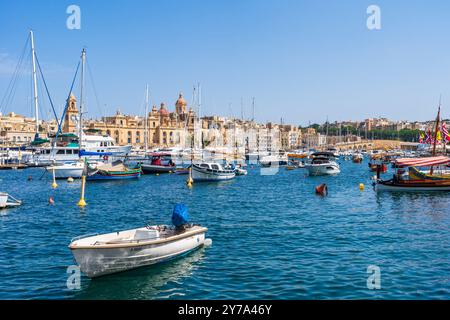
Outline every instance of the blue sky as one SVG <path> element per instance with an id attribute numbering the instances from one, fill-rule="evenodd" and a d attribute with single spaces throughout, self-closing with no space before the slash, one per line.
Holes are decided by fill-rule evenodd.
<path id="1" fill-rule="evenodd" d="M 272 121 L 306 125 L 310 122 L 325 122 L 327 115 L 330 120 L 354 120 L 383 115 L 392 119 L 425 120 L 434 118 L 440 93 L 443 101 L 443 115 L 449 117 L 450 93 L 450 3 L 446 1 L 363 1 L 238 0 L 80 1 L 45 1 L 5 0 L 0 2 L 0 98 L 4 95 L 13 69 L 24 46 L 29 28 L 34 29 L 37 52 L 53 99 L 60 113 L 64 104 L 81 50 L 85 46 L 95 85 L 87 78 L 87 100 L 88 118 L 112 114 L 118 109 L 128 114 L 143 114 L 144 89 L 147 82 L 150 87 L 152 104 L 166 103 L 171 110 L 179 92 L 184 92 L 187 101 L 191 102 L 192 86 L 198 82 L 202 83 L 203 101 L 202 113 L 241 116 L 241 99 L 244 103 L 244 117 L 251 117 L 251 98 L 256 97 L 256 119 L 261 122 Z M 32 115 L 30 96 L 30 76 L 25 74 L 21 78 L 14 100 L 1 111 Z M 376 4 L 381 8 L 382 30 L 371 31 L 366 28 L 367 6 Z M 67 30 L 66 25 L 66 9 L 71 3 L 81 7 L 81 30 Z M 49 102 L 40 107 L 44 118 L 51 117 Z"/>

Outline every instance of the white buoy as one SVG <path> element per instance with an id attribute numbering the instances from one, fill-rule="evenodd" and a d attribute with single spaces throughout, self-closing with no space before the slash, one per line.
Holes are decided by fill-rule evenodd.
<path id="1" fill-rule="evenodd" d="M 212 239 L 208 238 L 206 240 L 205 238 L 204 245 L 205 246 L 211 246 L 212 244 Z"/>

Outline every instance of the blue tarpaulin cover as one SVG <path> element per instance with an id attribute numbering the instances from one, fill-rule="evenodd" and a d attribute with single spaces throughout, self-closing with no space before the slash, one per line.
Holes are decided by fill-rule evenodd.
<path id="1" fill-rule="evenodd" d="M 189 223 L 189 219 L 188 208 L 183 204 L 177 204 L 174 209 L 173 211 L 172 218 L 172 222 L 175 227 L 180 227 L 188 223 Z"/>

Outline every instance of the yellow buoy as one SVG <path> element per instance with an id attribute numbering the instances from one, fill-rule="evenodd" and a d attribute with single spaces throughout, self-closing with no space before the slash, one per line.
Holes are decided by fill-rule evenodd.
<path id="1" fill-rule="evenodd" d="M 52 188 L 55 189 L 59 186 L 57 184 L 56 182 L 55 171 L 54 167 L 52 171 L 53 177 Z"/>
<path id="2" fill-rule="evenodd" d="M 363 191 L 365 188 L 364 184 L 362 183 L 360 183 L 359 186 L 360 191 Z"/>
<path id="3" fill-rule="evenodd" d="M 81 188 L 81 194 L 79 202 L 76 204 L 80 207 L 83 207 L 87 205 L 84 198 L 85 194 L 85 187 L 86 177 L 83 175 L 81 179 L 82 179 Z"/>
<path id="4" fill-rule="evenodd" d="M 74 182 L 74 179 L 71 177 L 70 176 L 67 180 L 67 182 L 71 183 Z"/>
<path id="5" fill-rule="evenodd" d="M 159 176 L 159 173 L 156 173 L 156 176 Z"/>

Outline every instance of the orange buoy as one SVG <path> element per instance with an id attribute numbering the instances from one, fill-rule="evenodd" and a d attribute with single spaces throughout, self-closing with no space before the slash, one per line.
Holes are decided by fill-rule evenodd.
<path id="1" fill-rule="evenodd" d="M 323 196 L 327 195 L 328 191 L 327 186 L 326 184 L 322 184 L 318 186 L 315 189 L 316 194 L 318 194 Z"/>

